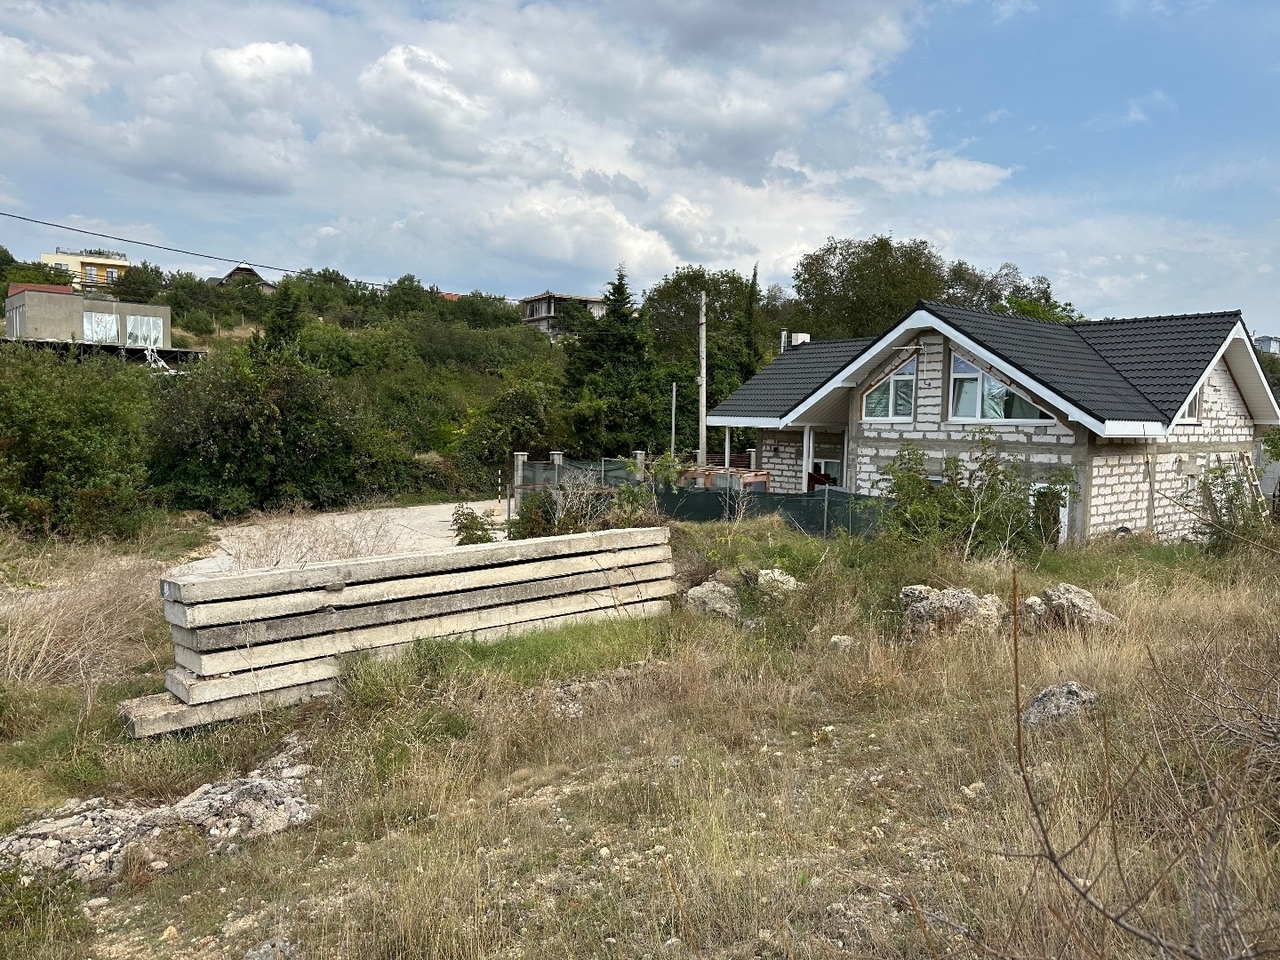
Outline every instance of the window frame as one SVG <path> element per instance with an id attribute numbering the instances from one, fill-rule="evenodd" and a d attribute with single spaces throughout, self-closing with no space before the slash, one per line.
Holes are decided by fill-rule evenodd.
<path id="1" fill-rule="evenodd" d="M 918 393 L 917 384 L 919 365 L 919 353 L 914 353 L 910 357 L 902 361 L 890 372 L 864 391 L 861 396 L 861 420 L 876 423 L 885 423 L 892 422 L 907 423 L 914 422 L 916 401 Z M 888 414 L 884 416 L 867 415 L 867 400 L 871 393 L 888 384 Z M 898 387 L 901 383 L 911 383 L 911 396 L 910 413 L 903 415 L 894 413 L 896 403 Z M 911 373 L 901 373 L 906 366 L 911 366 Z"/>
<path id="2" fill-rule="evenodd" d="M 957 351 L 950 351 L 951 361 L 948 367 L 948 421 L 967 424 L 990 424 L 1041 425 L 1057 422 L 1058 417 L 1027 396 L 1025 392 L 995 377 L 974 360 Z M 983 417 L 982 413 L 987 381 L 994 383 L 1034 407 L 1046 416 L 1030 418 Z M 957 414 L 955 409 L 956 401 L 955 386 L 957 381 L 975 381 L 977 386 L 977 413 L 973 416 Z M 956 375 L 955 368 L 957 362 L 962 362 L 973 368 L 975 372 Z"/>
<path id="3" fill-rule="evenodd" d="M 1200 384 L 1187 401 L 1178 419 L 1178 423 L 1195 424 L 1202 423 L 1203 393 L 1204 384 Z M 1194 405 L 1194 413 L 1191 411 Z"/>

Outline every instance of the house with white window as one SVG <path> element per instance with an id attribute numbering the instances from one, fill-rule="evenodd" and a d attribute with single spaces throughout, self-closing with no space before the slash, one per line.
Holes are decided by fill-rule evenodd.
<path id="1" fill-rule="evenodd" d="M 879 338 L 808 343 L 788 349 L 708 415 L 708 426 L 756 429 L 757 467 L 770 470 L 772 490 L 798 492 L 828 482 L 860 493 L 876 493 L 883 470 L 908 443 L 921 451 L 939 477 L 946 457 L 970 457 L 980 436 L 990 437 L 1002 454 L 1022 461 L 1030 479 L 1066 470 L 1075 480 L 1075 494 L 1061 517 L 1063 537 L 1088 538 L 1128 528 L 1172 540 L 1191 533 L 1197 521 L 1190 511 L 1206 469 L 1225 466 L 1253 483 L 1261 432 L 1280 423 L 1280 410 L 1255 357 L 1253 344 L 1238 311 L 1064 324 L 922 301 Z"/>

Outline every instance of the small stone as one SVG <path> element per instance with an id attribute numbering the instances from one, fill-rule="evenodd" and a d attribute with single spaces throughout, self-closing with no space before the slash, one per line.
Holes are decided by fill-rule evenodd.
<path id="1" fill-rule="evenodd" d="M 604 860 L 607 860 L 611 858 L 611 852 L 610 848 L 606 846 L 602 846 L 598 852 L 599 857 Z"/>
<path id="2" fill-rule="evenodd" d="M 757 585 L 764 592 L 775 595 L 780 595 L 801 589 L 804 585 L 795 578 L 781 569 L 774 568 L 760 570 L 757 577 Z"/>
<path id="3" fill-rule="evenodd" d="M 1021 720 L 1024 725 L 1031 726 L 1043 723 L 1054 723 L 1074 718 L 1097 704 L 1097 693 L 1072 680 L 1043 689 L 1028 705 L 1022 713 Z"/>
<path id="4" fill-rule="evenodd" d="M 996 595 L 990 594 L 980 597 L 966 587 L 941 590 L 918 584 L 902 587 L 898 599 L 904 612 L 904 627 L 908 637 L 923 638 L 952 633 L 993 633 L 1002 626 L 1005 616 L 1005 605 Z"/>
<path id="5" fill-rule="evenodd" d="M 981 781 L 977 781 L 973 783 L 960 788 L 962 794 L 969 799 L 975 799 L 985 791 L 985 784 Z"/>
<path id="6" fill-rule="evenodd" d="M 829 641 L 829 646 L 838 651 L 846 651 L 851 649 L 856 645 L 856 641 L 852 636 L 844 635 L 833 635 Z"/>
<path id="7" fill-rule="evenodd" d="M 168 862 L 162 859 L 156 859 L 149 862 L 149 867 L 152 871 L 159 872 L 167 869 L 169 865 Z"/>
<path id="8" fill-rule="evenodd" d="M 160 938 L 161 942 L 171 942 L 177 939 L 179 935 L 175 926 L 170 925 L 164 931 Z"/>
<path id="9" fill-rule="evenodd" d="M 91 910 L 100 909 L 109 905 L 110 901 L 108 897 L 103 896 L 99 897 L 93 898 L 85 902 L 84 906 Z"/>

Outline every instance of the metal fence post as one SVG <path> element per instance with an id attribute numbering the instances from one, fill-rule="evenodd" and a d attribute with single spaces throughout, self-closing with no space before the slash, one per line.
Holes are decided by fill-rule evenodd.
<path id="1" fill-rule="evenodd" d="M 646 464 L 646 452 L 642 450 L 633 451 L 633 456 L 635 463 L 635 475 L 638 483 L 644 482 L 646 478 L 645 470 Z"/>
<path id="2" fill-rule="evenodd" d="M 823 536 L 826 537 L 828 533 L 828 521 L 829 499 L 830 485 L 824 485 L 824 496 L 823 501 L 824 505 L 823 516 Z"/>

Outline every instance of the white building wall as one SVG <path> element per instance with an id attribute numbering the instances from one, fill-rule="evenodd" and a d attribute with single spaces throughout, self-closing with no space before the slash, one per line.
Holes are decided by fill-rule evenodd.
<path id="1" fill-rule="evenodd" d="M 770 488 L 772 492 L 791 493 L 804 493 L 806 477 L 803 462 L 803 431 L 782 431 L 760 430 L 757 441 L 758 451 L 757 456 L 760 467 L 770 472 Z"/>
<path id="2" fill-rule="evenodd" d="M 1239 455 L 1254 453 L 1255 430 L 1250 412 L 1224 361 L 1217 362 L 1202 388 L 1199 420 L 1176 425 L 1168 437 L 1149 440 L 1109 440 L 1097 437 L 1092 444 L 1089 471 L 1089 536 L 1110 535 L 1123 526 L 1134 532 L 1147 532 L 1161 540 L 1176 540 L 1193 534 L 1198 522 L 1192 510 L 1200 512 L 1200 479 L 1207 468 L 1221 466 L 1239 469 Z"/>

